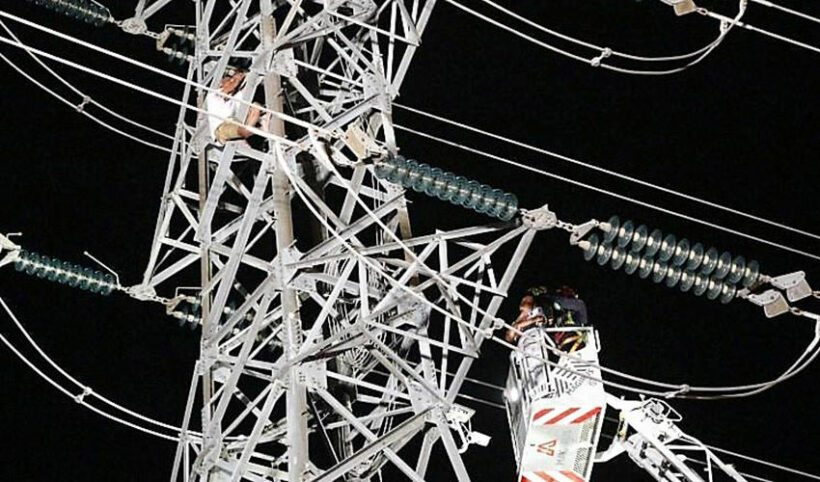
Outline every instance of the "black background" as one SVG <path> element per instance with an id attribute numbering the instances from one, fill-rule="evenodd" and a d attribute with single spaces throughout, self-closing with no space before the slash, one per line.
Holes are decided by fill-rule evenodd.
<path id="1" fill-rule="evenodd" d="M 810 231 L 819 231 L 816 198 L 818 54 L 738 29 L 703 63 L 675 76 L 650 77 L 615 74 L 555 55 L 439 3 L 398 101 L 696 196 Z M 0 70 L 3 164 L 0 176 L 0 231 L 25 233 L 14 240 L 30 250 L 80 262 L 86 249 L 117 269 L 126 285 L 139 282 L 147 259 L 167 161 L 164 154 L 112 134 L 59 103 L 3 64 Z M 601 363 L 630 373 L 676 383 L 733 385 L 769 380 L 790 365 L 813 335 L 809 322 L 786 315 L 769 321 L 758 308 L 739 301 L 724 306 L 584 262 L 562 231 L 539 234 L 500 314 L 511 318 L 516 313 L 517 293 L 532 284 L 570 284 L 581 292 L 602 338 Z M 0 277 L 0 294 L 53 358 L 85 384 L 137 411 L 174 424 L 180 422 L 199 335 L 178 328 L 158 306 L 118 296 L 103 298 L 20 275 L 7 266 Z M 4 348 L 0 353 L 0 481 L 168 480 L 174 445 L 106 421 L 53 390 Z M 765 273 L 778 274 L 802 269 L 817 283 L 818 262 L 548 178 L 540 177 L 400 132 L 399 143 L 405 154 L 517 193 L 524 208 L 549 204 L 565 221 L 580 222 L 613 214 L 760 260 Z M 820 472 L 815 450 L 819 369 L 814 365 L 796 378 L 748 400 L 673 402 L 684 417 L 682 428 L 705 442 L 812 472 Z M 716 33 L 717 23 L 696 14 L 676 19 L 670 8 L 657 1 L 553 0 L 515 5 L 515 10 L 541 23 L 601 45 L 647 55 L 681 53 L 705 45 Z M 396 109 L 396 121 L 614 191 L 811 252 L 820 252 L 819 242 L 454 129 Z M 64 67 L 56 69 L 107 106 L 165 132 L 172 132 L 178 108 Z M 130 36 L 111 27 L 95 30 L 19 1 L 5 1 L 3 9 L 169 70 L 147 38 Z M 473 428 L 494 436 L 489 448 L 473 448 L 464 456 L 475 480 L 512 480 L 514 467 L 504 411 L 478 406 Z M 7 22 L 26 42 L 178 98 L 181 85 Z M 413 228 L 421 233 L 483 221 L 479 216 L 414 195 Z M 747 22 L 820 45 L 820 27 L 751 4 Z M 472 374 L 501 385 L 506 373 L 506 351 L 489 344 Z M 595 481 L 649 480 L 624 457 L 595 468 Z M 0 51 L 75 102 L 81 101 L 14 49 L 3 45 Z M 432 480 L 454 480 L 439 445 L 430 468 Z M 190 3 L 180 2 L 157 20 L 164 23 L 187 22 Z M 805 480 L 739 462 L 739 469 L 776 481 Z M 0 330 L 21 348 L 24 342 L 4 314 Z M 733 16 L 734 2 L 713 2 L 705 5 Z M 125 19 L 133 5 L 111 4 L 115 17 Z M 820 16 L 820 6 L 791 1 L 790 5 Z M 500 393 L 482 394 L 500 402 Z"/>

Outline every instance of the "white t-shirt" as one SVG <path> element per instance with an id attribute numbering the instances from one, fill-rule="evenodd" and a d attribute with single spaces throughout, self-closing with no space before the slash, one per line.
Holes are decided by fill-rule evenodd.
<path id="1" fill-rule="evenodd" d="M 216 135 L 215 133 L 219 125 L 223 123 L 226 119 L 231 118 L 236 119 L 236 115 L 241 105 L 237 95 L 231 96 L 221 93 L 209 92 L 206 97 L 206 109 L 208 113 L 209 130 L 212 138 L 215 139 Z"/>

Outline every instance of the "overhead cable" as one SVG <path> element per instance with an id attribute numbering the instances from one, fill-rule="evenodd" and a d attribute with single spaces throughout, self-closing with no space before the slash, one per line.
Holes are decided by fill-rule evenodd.
<path id="1" fill-rule="evenodd" d="M 603 61 L 613 54 L 610 49 L 606 49 L 598 56 L 587 58 L 570 52 L 535 38 L 522 32 L 515 28 L 493 19 L 454 0 L 444 0 L 449 4 L 477 18 L 509 32 L 527 41 L 553 52 L 587 64 L 593 67 L 597 67 L 621 73 L 639 75 L 666 75 L 678 73 L 698 64 L 708 56 L 724 39 L 743 15 L 746 9 L 744 1 L 740 0 L 738 15 L 733 19 L 729 19 L 726 28 L 722 28 L 718 37 L 704 48 L 699 50 L 699 54 L 695 59 L 680 67 L 662 70 L 638 70 L 619 67 Z"/>
<path id="2" fill-rule="evenodd" d="M 30 52 L 26 53 L 44 69 L 64 85 L 81 97 L 83 101 L 95 106 L 122 121 L 153 134 L 173 140 L 173 136 L 135 121 L 128 117 L 120 114 L 99 102 L 66 80 L 34 54 Z M 0 24 L 13 40 L 20 42 L 19 38 L 15 34 L 2 20 Z"/>
<path id="3" fill-rule="evenodd" d="M 569 42 L 601 52 L 609 51 L 611 56 L 632 60 L 646 62 L 665 62 L 683 60 L 694 57 L 709 49 L 720 36 L 699 49 L 683 54 L 667 56 L 643 56 L 625 53 L 608 47 L 603 47 L 562 33 L 548 28 L 508 9 L 491 0 L 481 0 L 482 2 L 503 13 L 515 19 L 541 31 Z"/>
<path id="4" fill-rule="evenodd" d="M 174 74 L 107 49 L 79 39 L 36 23 L 0 10 L 0 16 L 91 50 L 157 74 L 181 83 L 189 85 L 210 93 L 221 93 L 221 89 L 215 89 L 187 78 Z M 329 133 L 326 129 L 313 125 L 303 120 L 236 97 L 238 103 L 251 107 L 257 108 L 261 111 L 282 119 L 293 124 L 306 128 L 318 129 L 324 133 Z M 27 50 L 40 53 L 44 56 L 62 63 L 71 62 L 64 59 L 54 59 L 52 55 L 26 45 L 18 40 L 15 44 L 7 39 L 1 39 L 6 43 Z M 93 69 L 83 66 L 78 67 L 73 63 L 78 68 L 90 74 Z M 137 86 L 140 91 L 147 91 L 147 89 Z M 173 99 L 174 103 L 181 103 L 175 99 Z"/>
<path id="5" fill-rule="evenodd" d="M 37 80 L 30 75 L 0 52 L 0 58 L 21 75 L 34 84 L 67 106 L 75 110 L 105 128 L 117 134 L 149 147 L 166 152 L 172 152 L 169 148 L 156 144 L 124 131 L 111 125 L 90 113 L 86 109 L 82 108 L 83 104 L 75 104 L 54 91 Z"/>
<path id="6" fill-rule="evenodd" d="M 786 7 L 779 5 L 767 0 L 749 0 L 752 2 L 778 10 L 813 22 L 820 23 L 820 18 L 809 15 Z"/>
<path id="7" fill-rule="evenodd" d="M 820 48 L 764 29 L 742 22 L 735 20 L 734 24 L 740 27 L 784 42 L 796 46 L 812 51 L 816 53 L 820 53 Z M 698 10 L 704 15 L 722 22 L 731 22 L 732 20 L 725 16 L 705 9 Z"/>
<path id="8" fill-rule="evenodd" d="M 817 352 L 795 371 L 791 371 L 817 344 L 820 339 L 820 321 L 815 327 L 815 337 L 801 357 L 789 370 L 774 380 L 750 385 L 718 387 L 705 387 L 666 383 L 635 376 L 597 364 L 587 363 L 603 371 L 635 382 L 672 390 L 663 392 L 634 387 L 592 376 L 588 374 L 568 369 L 567 371 L 586 379 L 622 390 L 654 396 L 671 397 L 698 391 L 721 392 L 732 392 L 740 390 L 757 390 L 752 392 L 727 395 L 735 397 L 746 396 L 772 387 L 791 377 L 806 367 L 816 357 Z M 422 302 L 432 310 L 439 312 L 465 327 L 473 333 L 481 331 L 476 327 L 428 300 L 419 293 L 398 282 L 395 278 L 362 254 L 345 239 L 338 232 L 315 208 L 285 163 L 281 163 L 283 171 L 289 178 L 297 195 L 301 198 L 307 207 L 333 236 L 337 238 L 346 249 L 394 286 Z M 456 290 L 449 290 L 455 292 L 458 298 L 481 314 L 504 327 L 518 331 L 504 320 L 488 313 Z M 519 348 L 491 334 L 485 335 L 492 341 L 550 366 L 558 367 L 558 364 L 542 357 L 535 357 L 524 352 Z M 415 254 L 403 241 L 399 240 L 398 244 L 411 258 L 435 278 L 440 278 L 422 261 Z M 395 236 L 361 200 L 358 194 L 355 194 L 358 201 L 373 220 L 390 235 Z M 561 357 L 567 357 L 578 361 L 578 358 L 558 350 L 551 350 Z M 722 394 L 712 396 L 691 396 L 691 398 L 706 399 L 722 398 Z M 448 282 L 438 279 L 444 289 L 452 288 Z M 350 185 L 342 184 L 350 190 Z M 335 167 L 330 165 L 331 170 L 335 171 Z"/>
<path id="9" fill-rule="evenodd" d="M 628 202 L 718 230 L 732 234 L 770 246 L 815 260 L 820 261 L 820 256 L 756 236 L 715 223 L 691 216 L 644 201 L 601 188 L 544 170 L 471 147 L 411 128 L 400 125 L 394 124 L 394 128 L 422 137 L 503 163 L 590 190 Z"/>
<path id="10" fill-rule="evenodd" d="M 737 471 L 737 473 L 745 478 L 758 482 L 776 482 L 776 481 L 758 476 L 750 474 L 746 472 Z M 687 457 L 686 461 L 695 463 L 699 465 L 709 467 L 710 465 L 709 463 L 692 457 Z"/>
<path id="11" fill-rule="evenodd" d="M 103 74 L 88 68 L 55 56 L 0 37 L 0 41 L 21 48 L 30 49 L 46 57 L 68 65 L 74 66 L 79 69 L 102 77 L 133 88 L 142 92 L 150 93 L 152 95 L 167 99 L 168 101 L 196 111 L 202 111 L 200 109 L 143 88 L 115 78 L 107 74 Z M 655 396 L 665 396 L 669 392 L 661 392 L 645 390 L 632 387 L 618 383 L 597 379 L 595 380 L 620 389 Z M 670 385 L 677 388 L 680 385 L 672 384 L 663 384 L 650 380 L 642 379 L 625 374 L 605 367 L 600 367 L 604 370 L 629 379 L 638 380 L 643 380 L 643 383 L 662 385 Z M 257 130 L 263 137 L 272 138 L 280 142 L 291 143 L 290 141 L 275 138 L 266 132 L 256 129 L 252 129 L 256 134 Z M 453 316 L 436 305 L 433 305 L 437 311 L 441 311 L 447 316 Z M 458 319 L 474 331 L 478 329 L 465 321 Z M 548 364 L 556 364 L 547 360 L 540 360 Z M 503 343 L 503 340 L 495 339 L 495 341 Z M 588 376 L 581 373 L 577 373 L 581 376 Z M 411 291 L 414 297 L 418 295 Z M 407 287 L 401 286 L 401 290 Z"/>
<path id="12" fill-rule="evenodd" d="M 239 125 L 251 132 L 267 139 L 273 140 L 291 146 L 299 146 L 296 142 L 280 137 L 257 128 L 237 121 L 234 119 L 210 113 L 206 110 L 157 92 L 88 67 L 38 49 L 29 46 L 21 42 L 17 42 L 0 36 L 0 42 L 14 47 L 33 52 L 40 56 L 71 67 L 81 71 L 104 79 L 139 92 L 198 113 L 206 114 L 232 124 Z M 0 16 L 2 16 L 3 11 L 0 11 Z"/>
<path id="13" fill-rule="evenodd" d="M 432 119 L 526 149 L 537 153 L 542 154 L 612 176 L 691 201 L 740 216 L 819 240 L 820 235 L 800 229 L 740 210 L 713 202 L 669 188 L 655 184 L 609 169 L 576 159 L 542 148 L 500 135 L 460 122 L 398 103 L 392 103 L 396 107 Z"/>
<path id="14" fill-rule="evenodd" d="M 6 313 L 26 340 L 39 355 L 54 369 L 78 388 L 87 392 L 86 397 L 92 397 L 97 399 L 113 408 L 133 417 L 143 421 L 171 431 L 175 433 L 180 433 L 182 428 L 166 423 L 162 422 L 133 411 L 114 402 L 93 390 L 88 390 L 87 386 L 83 384 L 66 371 L 44 352 L 42 348 L 34 340 L 16 316 L 7 305 L 3 298 L 0 297 L 0 304 Z M 200 433 L 188 431 L 189 434 L 199 437 Z"/>
<path id="15" fill-rule="evenodd" d="M 59 391 L 79 404 L 103 417 L 118 423 L 150 435 L 170 441 L 175 442 L 179 440 L 178 436 L 170 436 L 128 421 L 106 412 L 86 402 L 85 398 L 94 392 L 83 386 L 83 391 L 78 394 L 74 394 L 65 388 L 42 371 L 20 352 L 14 345 L 10 343 L 6 337 L 0 334 L 0 340 L 22 361 L 31 369 L 47 382 Z M 0 303 L 7 309 L 5 302 L 0 297 Z"/>
<path id="16" fill-rule="evenodd" d="M 705 446 L 715 451 L 719 452 L 763 465 L 804 477 L 820 481 L 820 476 L 781 465 L 770 462 L 757 458 L 731 451 L 711 445 L 707 445 Z"/>

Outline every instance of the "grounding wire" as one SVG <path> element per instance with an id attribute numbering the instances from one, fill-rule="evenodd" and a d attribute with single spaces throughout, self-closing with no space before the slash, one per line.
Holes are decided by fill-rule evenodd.
<path id="1" fill-rule="evenodd" d="M 642 56 L 625 53 L 606 47 L 602 47 L 597 45 L 562 33 L 551 29 L 504 7 L 491 0 L 480 0 L 484 3 L 519 21 L 531 26 L 548 34 L 578 45 L 602 52 L 609 51 L 610 55 L 630 60 L 649 62 L 665 62 L 683 60 L 694 57 L 702 53 L 711 47 L 720 37 L 718 37 L 699 49 L 683 54 L 668 56 Z"/>
<path id="2" fill-rule="evenodd" d="M 0 58 L 20 74 L 31 82 L 69 107 L 84 115 L 101 126 L 109 130 L 146 146 L 151 147 L 166 152 L 173 152 L 169 148 L 158 145 L 121 130 L 109 124 L 90 113 L 80 107 L 83 104 L 75 104 L 60 95 L 34 78 L 0 52 Z"/>
<path id="3" fill-rule="evenodd" d="M 221 89 L 211 87 L 136 60 L 110 50 L 82 40 L 11 14 L 0 9 L 0 16 L 83 47 L 165 77 L 181 83 L 190 85 L 209 93 L 222 94 Z M 311 124 L 301 119 L 268 108 L 240 98 L 236 98 L 237 102 L 246 106 L 253 107 L 304 128 L 316 129 L 325 133 L 329 133 L 326 129 Z M 26 45 L 18 40 L 16 46 Z M 37 53 L 38 49 L 28 47 Z M 84 69 L 94 70 L 87 67 L 83 66 Z M 271 138 L 271 134 L 267 134 L 267 138 Z"/>
<path id="4" fill-rule="evenodd" d="M 644 207 L 677 217 L 695 223 L 732 234 L 780 249 L 804 256 L 811 259 L 820 261 L 820 256 L 743 232 L 715 223 L 691 216 L 647 202 L 643 201 L 589 184 L 515 161 L 427 133 L 394 123 L 394 128 L 447 145 L 532 172 L 606 195 Z"/>
<path id="5" fill-rule="evenodd" d="M 16 316 L 7 305 L 3 298 L 0 298 L 0 303 L 7 314 L 35 351 L 53 368 L 68 380 L 79 388 L 84 390 L 89 389 L 87 395 L 98 399 L 102 402 L 124 413 L 143 421 L 174 432 L 179 433 L 183 430 L 176 426 L 156 420 L 133 411 L 114 402 L 83 384 L 67 372 L 59 365 L 50 358 L 31 336 Z M 201 433 L 192 431 L 187 432 L 197 437 L 201 437 Z"/>
<path id="6" fill-rule="evenodd" d="M 83 387 L 83 393 L 75 395 L 55 381 L 36 366 L 9 342 L 4 335 L 0 334 L 0 340 L 22 361 L 31 369 L 47 382 L 59 391 L 79 404 L 96 413 L 108 419 L 150 435 L 170 441 L 177 442 L 179 438 L 160 433 L 133 423 L 110 414 L 86 402 L 84 397 L 95 393 L 88 387 Z M 0 297 L 0 301 L 5 307 L 5 303 Z"/>
<path id="7" fill-rule="evenodd" d="M 558 153 L 497 134 L 457 121 L 398 103 L 393 103 L 392 105 L 413 113 L 501 141 L 541 154 L 548 156 L 631 182 L 704 205 L 763 223 L 809 237 L 820 240 L 820 235 L 800 229 L 759 216 L 713 202 L 669 188 L 658 185 L 609 169 L 566 156 Z"/>
<path id="8" fill-rule="evenodd" d="M 31 52 L 27 52 L 40 66 L 67 87 L 83 98 L 87 102 L 94 105 L 100 109 L 122 121 L 149 132 L 168 139 L 173 140 L 173 136 L 135 121 L 130 118 L 119 113 L 109 108 L 86 94 L 61 76 Z M 4 22 L 0 21 L 0 25 L 10 36 L 14 40 L 19 42 L 20 40 Z"/>
<path id="9" fill-rule="evenodd" d="M 701 62 L 717 47 L 745 13 L 745 4 L 740 0 L 739 11 L 735 19 L 730 19 L 727 28 L 722 29 L 718 37 L 702 51 L 700 55 L 690 62 L 680 67 L 664 70 L 638 70 L 622 68 L 603 62 L 611 51 L 607 50 L 597 57 L 587 58 L 577 55 L 523 33 L 516 29 L 480 13 L 461 4 L 454 0 L 444 0 L 449 4 L 477 18 L 509 32 L 536 45 L 567 57 L 590 65 L 625 74 L 642 75 L 667 75 L 681 72 Z"/>
<path id="10" fill-rule="evenodd" d="M 754 457 L 738 453 L 714 446 L 706 445 L 705 446 L 715 451 L 719 452 L 742 459 L 760 464 L 766 466 L 788 472 L 808 478 L 820 481 L 820 476 L 781 465 L 770 462 Z"/>

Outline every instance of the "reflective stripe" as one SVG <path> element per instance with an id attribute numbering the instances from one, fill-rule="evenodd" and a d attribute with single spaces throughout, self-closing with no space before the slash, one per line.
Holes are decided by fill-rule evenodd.
<path id="1" fill-rule="evenodd" d="M 574 424 L 581 423 L 587 420 L 592 417 L 597 415 L 601 412 L 601 408 L 600 407 L 596 407 L 583 415 L 571 421 L 570 424 Z"/>
<path id="2" fill-rule="evenodd" d="M 545 423 L 544 425 L 548 425 L 553 424 L 559 421 L 575 412 L 579 410 L 579 408 L 577 407 L 572 407 L 546 422 Z"/>
<path id="3" fill-rule="evenodd" d="M 533 422 L 537 420 L 545 415 L 549 413 L 554 409 L 550 408 L 547 408 L 539 411 L 535 414 L 533 418 Z"/>

